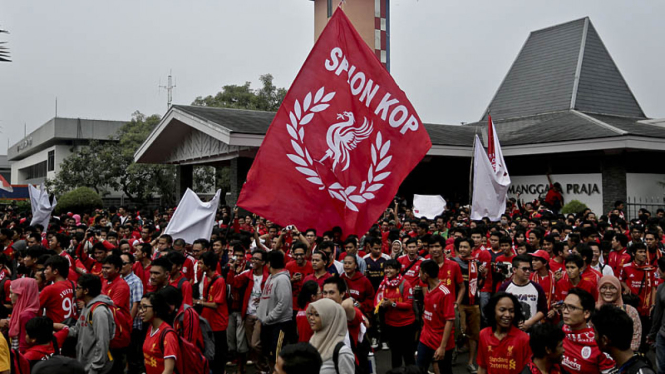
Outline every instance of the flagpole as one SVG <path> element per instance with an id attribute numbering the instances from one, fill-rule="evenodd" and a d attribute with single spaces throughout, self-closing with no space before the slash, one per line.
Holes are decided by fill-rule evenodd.
<path id="1" fill-rule="evenodd" d="M 475 155 L 475 135 L 476 137 L 478 131 L 478 127 L 476 127 L 474 137 L 473 146 L 470 165 L 469 178 L 469 207 L 473 206 L 472 205 L 472 201 L 473 181 L 473 170 Z"/>

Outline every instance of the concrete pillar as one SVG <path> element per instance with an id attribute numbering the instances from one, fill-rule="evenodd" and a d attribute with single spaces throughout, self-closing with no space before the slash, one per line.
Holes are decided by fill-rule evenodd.
<path id="1" fill-rule="evenodd" d="M 230 165 L 230 194 L 226 198 L 226 202 L 228 206 L 233 207 L 237 202 L 241 190 L 253 161 L 253 159 L 244 157 L 239 157 L 231 160 Z"/>
<path id="2" fill-rule="evenodd" d="M 606 155 L 603 159 L 601 164 L 602 176 L 603 206 L 604 212 L 594 212 L 598 215 L 607 213 L 613 209 L 615 201 L 620 200 L 625 202 L 627 197 L 626 172 L 625 156 L 621 155 L 616 155 L 610 156 Z"/>
<path id="3" fill-rule="evenodd" d="M 175 198 L 179 202 L 186 190 L 193 187 L 193 165 L 178 165 L 176 168 L 176 182 L 175 184 L 176 190 Z"/>

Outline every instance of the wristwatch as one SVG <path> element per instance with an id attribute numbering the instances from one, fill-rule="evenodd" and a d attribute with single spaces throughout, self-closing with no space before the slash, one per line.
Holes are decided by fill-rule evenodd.
<path id="1" fill-rule="evenodd" d="M 395 309 L 397 305 L 394 301 L 392 304 L 393 309 L 394 307 Z"/>

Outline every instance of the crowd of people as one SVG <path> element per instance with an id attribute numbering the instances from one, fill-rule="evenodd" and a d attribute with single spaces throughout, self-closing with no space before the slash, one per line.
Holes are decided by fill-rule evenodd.
<path id="1" fill-rule="evenodd" d="M 0 372 L 169 374 L 174 373 L 224 373 L 227 368 L 243 374 L 253 365 L 257 373 L 314 373 L 331 374 L 376 373 L 374 351 L 390 350 L 392 373 L 450 373 L 460 354 L 468 352 L 468 373 L 640 373 L 665 372 L 665 267 L 664 244 L 665 211 L 640 210 L 638 217 L 628 220 L 619 201 L 607 215 L 598 216 L 589 210 L 563 216 L 543 203 L 516 204 L 511 201 L 500 221 L 471 221 L 468 208 L 455 206 L 433 220 L 417 217 L 406 205 L 395 202 L 366 234 L 350 236 L 337 227 L 324 232 L 289 225 L 281 227 L 257 215 L 240 215 L 239 210 L 221 206 L 211 236 L 188 241 L 164 233 L 174 209 L 145 212 L 124 208 L 67 213 L 53 218 L 47 227 L 30 224 L 30 214 L 4 210 L 0 239 Z M 651 347 L 656 350 L 654 365 L 646 356 Z"/>

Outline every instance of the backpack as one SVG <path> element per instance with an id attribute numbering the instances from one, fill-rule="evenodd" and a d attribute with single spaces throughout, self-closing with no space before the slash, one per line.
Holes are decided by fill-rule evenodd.
<path id="1" fill-rule="evenodd" d="M 159 339 L 162 353 L 164 349 L 163 345 L 165 337 L 168 332 L 173 332 L 176 336 L 179 345 L 181 357 L 177 357 L 175 365 L 175 373 L 179 374 L 192 373 L 207 373 L 210 371 L 209 367 L 209 363 L 205 356 L 204 357 L 196 346 L 176 333 L 172 328 L 168 327 L 160 333 L 160 337 Z"/>
<path id="2" fill-rule="evenodd" d="M 123 348 L 129 346 L 131 339 L 132 321 L 130 315 L 115 305 L 110 305 L 103 302 L 96 302 L 91 306 L 89 314 L 88 313 L 89 324 L 92 325 L 92 318 L 94 310 L 100 305 L 103 305 L 111 311 L 115 324 L 115 330 L 114 335 L 110 342 L 110 348 Z"/>
<path id="3" fill-rule="evenodd" d="M 415 313 L 416 321 L 419 321 L 420 319 L 420 313 L 418 305 L 416 301 L 414 299 L 412 304 L 414 313 Z M 406 281 L 407 280 L 403 279 L 398 286 L 400 295 L 403 295 L 404 293 L 404 284 Z"/>
<path id="4" fill-rule="evenodd" d="M 336 374 L 340 374 L 339 367 L 339 353 L 342 347 L 346 346 L 345 345 L 344 341 L 339 341 L 341 342 L 338 342 L 334 349 L 333 353 L 333 357 L 332 357 L 335 368 L 335 370 Z M 355 357 L 354 358 L 354 373 L 358 373 L 362 372 Z"/>
<path id="5" fill-rule="evenodd" d="M 30 374 L 31 370 L 30 364 L 28 360 L 16 349 L 10 349 L 11 374 Z"/>
<path id="6" fill-rule="evenodd" d="M 214 361 L 215 351 L 215 343 L 214 334 L 208 321 L 197 313 L 194 308 L 188 305 L 185 305 L 182 311 L 177 314 L 174 321 L 174 325 L 176 332 L 179 336 L 184 336 L 183 328 L 182 327 L 184 316 L 184 312 L 188 309 L 192 309 L 198 318 L 204 345 L 202 352 L 203 356 L 210 362 Z"/>

